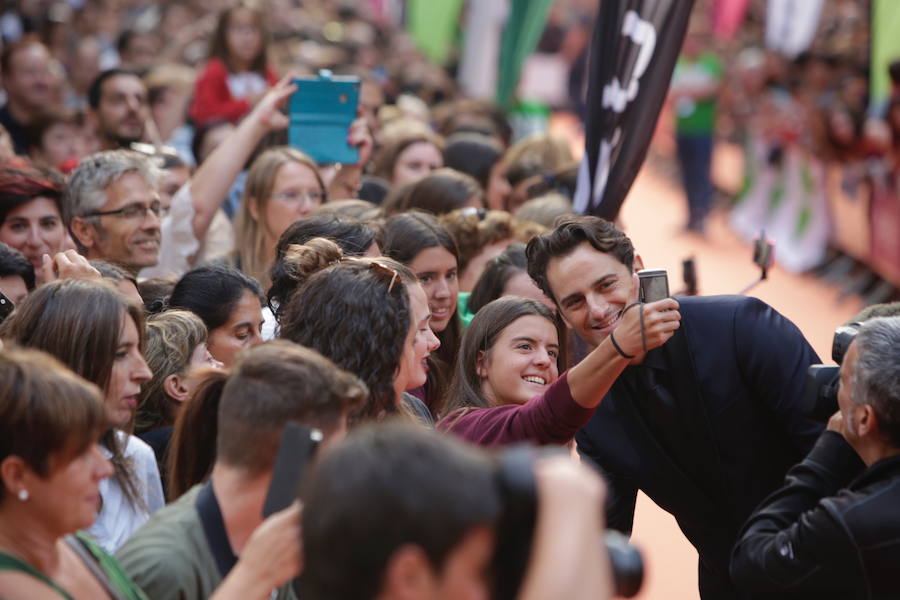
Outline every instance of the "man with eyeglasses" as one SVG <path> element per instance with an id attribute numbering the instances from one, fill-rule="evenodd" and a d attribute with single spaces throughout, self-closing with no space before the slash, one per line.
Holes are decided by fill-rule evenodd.
<path id="1" fill-rule="evenodd" d="M 159 260 L 161 204 L 156 190 L 159 175 L 150 158 L 137 152 L 125 150 L 114 150 L 96 153 L 84 159 L 73 173 L 64 197 L 63 217 L 80 252 L 89 259 L 100 259 L 117 264 L 135 275 L 144 267 L 155 265 Z"/>

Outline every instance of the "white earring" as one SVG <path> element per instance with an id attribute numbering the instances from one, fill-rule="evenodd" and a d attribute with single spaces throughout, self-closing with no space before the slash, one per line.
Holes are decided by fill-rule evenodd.
<path id="1" fill-rule="evenodd" d="M 27 501 L 29 498 L 29 494 L 27 490 L 23 488 L 18 493 L 18 499 L 23 502 Z"/>

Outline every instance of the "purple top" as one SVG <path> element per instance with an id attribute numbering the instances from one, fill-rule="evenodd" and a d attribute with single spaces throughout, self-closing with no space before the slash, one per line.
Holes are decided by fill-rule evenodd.
<path id="1" fill-rule="evenodd" d="M 596 410 L 582 407 L 572 397 L 567 381 L 567 373 L 563 373 L 546 391 L 521 405 L 516 404 L 487 408 L 461 409 L 447 415 L 437 423 L 436 429 L 443 432 L 449 432 L 475 444 L 487 446 L 503 445 L 526 441 L 541 444 L 565 444 L 572 440 L 576 432 L 588 422 Z"/>

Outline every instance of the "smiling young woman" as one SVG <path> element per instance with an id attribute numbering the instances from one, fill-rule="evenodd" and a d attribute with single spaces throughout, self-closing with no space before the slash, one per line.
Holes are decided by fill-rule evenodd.
<path id="1" fill-rule="evenodd" d="M 475 316 L 464 335 L 443 415 L 436 428 L 451 433 L 478 444 L 494 445 L 528 441 L 539 444 L 566 444 L 587 423 L 609 389 L 612 380 L 631 362 L 606 339 L 577 365 L 566 371 L 565 331 L 560 318 L 541 302 L 516 296 L 506 296 L 484 306 Z M 648 345 L 660 337 L 670 336 L 678 321 L 677 310 L 661 318 L 660 309 L 678 307 L 673 299 L 657 304 L 623 311 L 616 333 L 618 344 L 634 357 L 642 344 L 640 310 L 646 310 L 646 337 Z"/>

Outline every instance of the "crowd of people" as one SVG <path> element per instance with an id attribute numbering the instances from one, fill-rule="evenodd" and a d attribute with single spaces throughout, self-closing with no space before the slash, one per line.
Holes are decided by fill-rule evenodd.
<path id="1" fill-rule="evenodd" d="M 630 533 L 638 489 L 672 514 L 699 553 L 700 591 L 704 599 L 807 594 L 816 597 L 887 597 L 899 591 L 889 568 L 898 522 L 890 508 L 900 442 L 900 371 L 887 357 L 900 341 L 900 317 L 865 315 L 843 364 L 835 417 L 826 425 L 812 421 L 802 393 L 807 369 L 820 361 L 797 327 L 768 304 L 745 297 L 668 298 L 641 303 L 637 274 L 644 264 L 628 236 L 607 220 L 571 214 L 575 159 L 566 141 L 543 133 L 513 142 L 505 115 L 491 104 L 459 97 L 446 73 L 423 59 L 376 8 L 329 2 L 211 5 L 207 2 L 127 3 L 88 0 L 1 15 L 4 131 L 0 180 L 0 389 L 0 595 L 4 598 L 447 598 L 611 598 L 615 579 L 602 537 L 607 527 Z M 360 110 L 345 136 L 360 158 L 356 164 L 320 164 L 287 142 L 285 105 L 297 89 L 291 78 L 325 68 L 360 77 Z M 500 525 L 516 507 L 502 484 L 504 447 L 522 443 L 577 448 L 581 462 L 566 453 L 534 453 L 524 467 L 534 529 L 515 581 L 503 580 L 507 548 Z M 301 425 L 316 449 L 300 481 L 281 482 L 276 465 L 288 422 Z M 263 509 L 277 486 L 290 485 L 295 503 L 266 517 Z M 884 509 L 859 512 L 871 500 Z"/>

